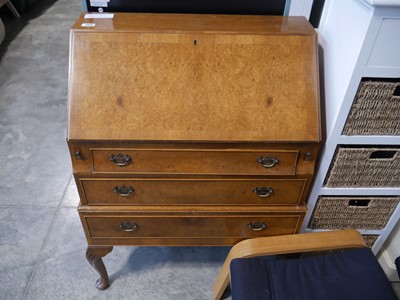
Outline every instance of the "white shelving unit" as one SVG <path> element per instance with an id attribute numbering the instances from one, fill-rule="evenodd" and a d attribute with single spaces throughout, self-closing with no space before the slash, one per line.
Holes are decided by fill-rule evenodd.
<path id="1" fill-rule="evenodd" d="M 383 145 L 400 146 L 400 136 L 344 136 L 342 132 L 350 111 L 360 83 L 363 78 L 400 78 L 400 0 L 327 0 L 324 9 L 319 28 L 319 37 L 322 71 L 323 111 L 325 126 L 325 138 L 326 142 L 321 153 L 319 169 L 311 192 L 308 204 L 308 211 L 301 232 L 318 231 L 307 228 L 317 201 L 320 196 L 400 196 L 400 187 L 370 188 L 333 188 L 324 186 L 324 182 L 338 146 Z M 399 219 L 400 215 L 400 204 L 397 207 L 383 230 L 360 230 L 363 235 L 379 235 L 373 246 L 372 251 L 377 254 L 389 234 Z"/>

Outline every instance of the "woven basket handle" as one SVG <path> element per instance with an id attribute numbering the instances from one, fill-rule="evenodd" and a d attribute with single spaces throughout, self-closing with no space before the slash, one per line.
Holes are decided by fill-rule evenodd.
<path id="1" fill-rule="evenodd" d="M 395 89 L 393 93 L 393 96 L 400 96 L 400 83 Z"/>
<path id="2" fill-rule="evenodd" d="M 395 156 L 398 151 L 396 150 L 386 149 L 388 150 L 377 150 L 370 153 L 369 159 L 386 159 L 391 159 L 395 158 Z"/>
<path id="3" fill-rule="evenodd" d="M 348 201 L 348 206 L 366 207 L 368 207 L 370 203 L 371 200 L 362 199 L 360 200 L 355 200 L 353 199 Z"/>

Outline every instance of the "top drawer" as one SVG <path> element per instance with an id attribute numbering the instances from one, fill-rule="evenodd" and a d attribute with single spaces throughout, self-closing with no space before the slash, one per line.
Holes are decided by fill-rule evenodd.
<path id="1" fill-rule="evenodd" d="M 92 166 L 94 173 L 110 173 L 155 174 L 214 174 L 218 175 L 222 174 L 226 175 L 230 174 L 241 175 L 295 175 L 296 165 L 299 150 L 287 150 L 283 151 L 275 150 L 271 151 L 251 150 L 197 149 L 142 149 L 120 148 L 91 148 Z"/>

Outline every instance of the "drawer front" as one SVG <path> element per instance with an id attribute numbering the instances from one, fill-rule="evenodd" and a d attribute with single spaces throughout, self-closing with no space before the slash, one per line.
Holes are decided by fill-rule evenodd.
<path id="1" fill-rule="evenodd" d="M 248 180 L 208 179 L 110 179 L 82 178 L 80 180 L 86 203 L 84 204 L 99 205 L 167 205 L 171 204 L 178 205 L 264 205 L 298 205 L 302 202 L 307 179 Z"/>
<path id="2" fill-rule="evenodd" d="M 282 214 L 283 215 L 265 216 L 244 216 L 246 217 L 212 216 L 159 216 L 149 217 L 129 215 L 119 216 L 85 216 L 83 219 L 86 224 L 88 237 L 93 240 L 97 238 L 101 239 L 108 238 L 130 239 L 157 238 L 188 238 L 192 239 L 201 238 L 247 238 L 263 236 L 291 234 L 298 232 L 299 227 L 303 216 L 299 214 L 298 215 Z"/>
<path id="3" fill-rule="evenodd" d="M 91 149 L 93 172 L 98 173 L 120 173 L 143 174 L 225 174 L 246 175 L 295 175 L 298 154 L 297 150 L 278 151 L 242 150 L 221 150 L 215 149 L 211 150 L 201 149 L 192 150 L 188 149 L 130 149 L 117 148 L 113 149 Z"/>

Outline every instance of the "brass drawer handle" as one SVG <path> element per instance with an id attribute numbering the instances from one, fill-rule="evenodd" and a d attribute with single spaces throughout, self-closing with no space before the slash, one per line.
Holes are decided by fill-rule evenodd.
<path id="1" fill-rule="evenodd" d="M 278 157 L 267 156 L 265 157 L 260 156 L 257 160 L 258 163 L 262 164 L 263 167 L 267 168 L 271 168 L 280 163 Z"/>
<path id="2" fill-rule="evenodd" d="M 121 186 L 120 188 L 117 186 L 115 186 L 113 190 L 113 192 L 119 194 L 117 195 L 124 197 L 128 197 L 132 192 L 133 194 L 134 190 L 132 187 Z"/>
<path id="3" fill-rule="evenodd" d="M 254 223 L 250 223 L 248 224 L 248 228 L 252 229 L 254 231 L 259 231 L 263 230 L 267 228 L 267 225 L 263 222 L 256 222 Z"/>
<path id="4" fill-rule="evenodd" d="M 123 167 L 127 165 L 131 162 L 132 162 L 132 158 L 127 154 L 124 156 L 123 154 L 119 153 L 116 155 L 112 154 L 109 156 L 109 160 L 115 164 L 115 165 L 119 167 Z"/>
<path id="5" fill-rule="evenodd" d="M 133 232 L 137 230 L 138 226 L 136 223 L 132 223 L 128 222 L 129 223 L 120 223 L 119 228 L 120 229 L 123 231 L 128 232 Z"/>
<path id="6" fill-rule="evenodd" d="M 270 187 L 257 187 L 253 189 L 253 192 L 258 196 L 262 198 L 268 197 L 273 191 L 274 190 Z"/>

